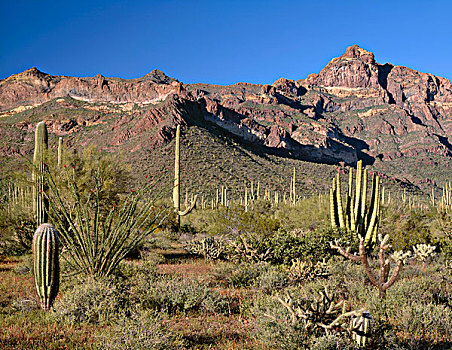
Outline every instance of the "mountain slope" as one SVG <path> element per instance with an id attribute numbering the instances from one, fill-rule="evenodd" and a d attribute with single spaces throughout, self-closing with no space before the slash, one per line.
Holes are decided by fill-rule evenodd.
<path id="1" fill-rule="evenodd" d="M 64 135 L 68 146 L 81 147 L 93 143 L 110 151 L 121 150 L 128 153 L 128 159 L 144 172 L 153 163 L 162 165 L 162 169 L 170 167 L 170 152 L 165 151 L 173 137 L 176 123 L 188 126 L 186 133 L 192 146 L 202 139 L 205 145 L 196 147 L 203 155 L 204 159 L 189 159 L 202 169 L 205 164 L 206 181 L 222 182 L 221 177 L 215 180 L 215 172 L 227 174 L 231 167 L 237 174 L 234 184 L 238 187 L 242 180 L 253 180 L 259 174 L 272 173 L 270 184 L 278 177 L 287 177 L 291 167 L 298 164 L 301 169 L 308 169 L 305 190 L 309 189 L 307 178 L 314 176 L 327 188 L 327 180 L 334 169 L 319 164 L 354 164 L 361 158 L 374 169 L 390 177 L 419 185 L 445 181 L 452 168 L 452 89 L 449 80 L 402 67 L 376 63 L 373 54 L 355 45 L 348 48 L 342 56 L 334 59 L 319 73 L 300 80 L 279 79 L 271 85 L 240 83 L 228 86 L 219 86 L 206 84 L 184 84 L 156 70 L 141 78 L 135 79 L 106 78 L 100 75 L 89 78 L 80 78 L 48 75 L 34 68 L 0 81 L 0 154 L 5 165 L 20 154 L 27 154 L 31 151 L 32 133 L 37 121 L 46 120 L 53 135 Z M 224 163 L 221 170 L 216 169 L 215 157 L 228 159 L 229 155 L 235 166 Z M 246 169 L 253 158 L 262 160 L 261 164 L 247 176 Z M 203 186 L 202 175 L 196 186 Z M 219 145 L 230 151 L 224 153 Z"/>

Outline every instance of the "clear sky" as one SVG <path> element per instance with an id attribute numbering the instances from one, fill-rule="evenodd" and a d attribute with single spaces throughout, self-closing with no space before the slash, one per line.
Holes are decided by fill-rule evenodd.
<path id="1" fill-rule="evenodd" d="M 97 74 L 127 78 L 139 78 L 154 69 L 160 69 L 168 75 L 186 83 L 202 82 L 216 84 L 230 84 L 241 81 L 256 83 L 271 83 L 281 77 L 296 79 L 304 78 L 310 73 L 317 73 L 334 57 L 341 55 L 347 46 L 357 44 L 374 53 L 378 62 L 404 66 L 452 79 L 452 3 L 448 0 L 425 1 L 385 0 L 368 0 L 252 1 L 211 1 L 139 0 L 120 1 L 80 0 L 46 1 L 0 0 L 0 79 L 34 66 L 52 75 L 93 76 Z"/>

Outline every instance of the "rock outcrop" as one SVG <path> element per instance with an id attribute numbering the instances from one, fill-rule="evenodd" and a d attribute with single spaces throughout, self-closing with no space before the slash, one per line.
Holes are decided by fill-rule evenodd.
<path id="1" fill-rule="evenodd" d="M 239 83 L 229 86 L 220 86 L 205 84 L 184 84 L 156 70 L 138 79 L 107 78 L 99 74 L 94 77 L 84 78 L 50 75 L 33 68 L 0 81 L 0 120 L 21 113 L 25 119 L 14 125 L 24 138 L 30 130 L 28 118 L 39 113 L 47 120 L 56 133 L 76 133 L 86 127 L 97 125 L 109 135 L 105 146 L 118 147 L 135 141 L 134 151 L 144 147 L 157 147 L 170 141 L 173 136 L 176 124 L 214 125 L 247 143 L 259 144 L 270 152 L 290 157 L 319 162 L 353 164 L 361 157 L 368 162 L 393 160 L 406 156 L 414 157 L 419 153 L 434 154 L 441 157 L 452 157 L 452 88 L 449 80 L 403 67 L 377 63 L 373 53 L 354 45 L 348 48 L 344 54 L 334 59 L 320 72 L 299 80 L 281 78 L 270 85 Z M 13 146 L 2 144 L 0 150 L 2 154 L 23 153 L 17 143 Z M 1 130 L 4 126 L 0 125 L 0 132 L 11 137 L 12 130 Z M 64 117 L 57 114 L 62 110 L 66 111 Z"/>

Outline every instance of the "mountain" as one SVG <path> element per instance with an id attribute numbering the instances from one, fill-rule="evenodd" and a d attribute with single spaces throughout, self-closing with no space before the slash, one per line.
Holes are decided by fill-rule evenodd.
<path id="1" fill-rule="evenodd" d="M 203 84 L 184 84 L 156 70 L 138 79 L 107 78 L 100 75 L 84 78 L 50 75 L 33 68 L 0 81 L 0 156 L 3 164 L 10 163 L 20 155 L 31 153 L 34 127 L 38 121 L 45 119 L 53 136 L 64 136 L 68 146 L 80 148 L 92 143 L 110 151 L 121 150 L 141 173 L 151 170 L 157 172 L 170 168 L 172 151 L 169 145 L 175 134 L 175 124 L 185 125 L 187 161 L 204 171 L 192 182 L 194 187 L 223 182 L 222 175 L 237 188 L 246 180 L 267 181 L 271 186 L 277 179 L 289 177 L 293 165 L 302 168 L 299 178 L 305 189 L 316 190 L 315 181 L 323 182 L 317 189 L 325 189 L 335 168 L 327 165 L 353 165 L 362 158 L 368 166 L 395 181 L 421 186 L 444 182 L 450 176 L 452 168 L 452 88 L 449 80 L 403 67 L 376 63 L 374 54 L 355 45 L 346 49 L 344 54 L 334 59 L 320 72 L 299 80 L 282 78 L 269 85 L 242 83 L 226 86 Z"/>

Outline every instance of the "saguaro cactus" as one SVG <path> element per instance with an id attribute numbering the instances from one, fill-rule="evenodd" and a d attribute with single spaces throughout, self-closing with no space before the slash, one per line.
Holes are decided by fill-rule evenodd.
<path id="1" fill-rule="evenodd" d="M 352 337 L 355 341 L 359 347 L 365 347 L 370 339 L 372 322 L 373 320 L 371 315 L 368 311 L 364 311 L 358 315 L 352 316 L 351 326 L 352 330 Z"/>
<path id="2" fill-rule="evenodd" d="M 367 169 L 365 169 L 363 175 L 362 166 L 362 161 L 358 161 L 357 166 L 355 191 L 353 191 L 353 175 L 350 170 L 348 189 L 346 196 L 345 209 L 342 203 L 341 190 L 339 175 L 333 181 L 332 187 L 330 191 L 330 201 L 331 223 L 333 227 L 339 227 L 348 231 L 355 232 L 360 236 L 364 237 L 364 241 L 366 248 L 370 248 L 375 247 L 379 222 L 380 202 L 381 197 L 380 190 L 380 182 L 379 177 L 374 174 L 372 178 L 372 192 L 370 202 L 367 202 Z"/>
<path id="3" fill-rule="evenodd" d="M 33 207 L 37 226 L 38 226 L 47 221 L 48 201 L 44 194 L 47 190 L 44 179 L 45 163 L 45 158 L 48 147 L 48 134 L 45 122 L 41 122 L 37 124 L 35 135 L 35 145 L 33 161 L 32 179 L 34 184 L 33 189 Z"/>
<path id="4" fill-rule="evenodd" d="M 175 160 L 175 172 L 173 194 L 173 201 L 177 219 L 177 226 L 180 227 L 180 217 L 186 215 L 192 211 L 196 203 L 197 197 L 196 194 L 190 205 L 183 211 L 180 210 L 180 125 L 177 125 L 176 134 Z"/>
<path id="5" fill-rule="evenodd" d="M 40 225 L 34 234 L 32 246 L 33 251 L 34 273 L 36 290 L 41 302 L 41 308 L 47 311 L 49 311 L 57 295 L 59 287 L 59 257 L 58 253 L 59 243 L 58 234 L 56 230 L 52 225 L 46 223 Z"/>
<path id="6" fill-rule="evenodd" d="M 62 164 L 63 148 L 63 138 L 61 137 L 59 137 L 58 145 L 57 158 L 57 164 L 58 168 L 61 168 Z"/>

